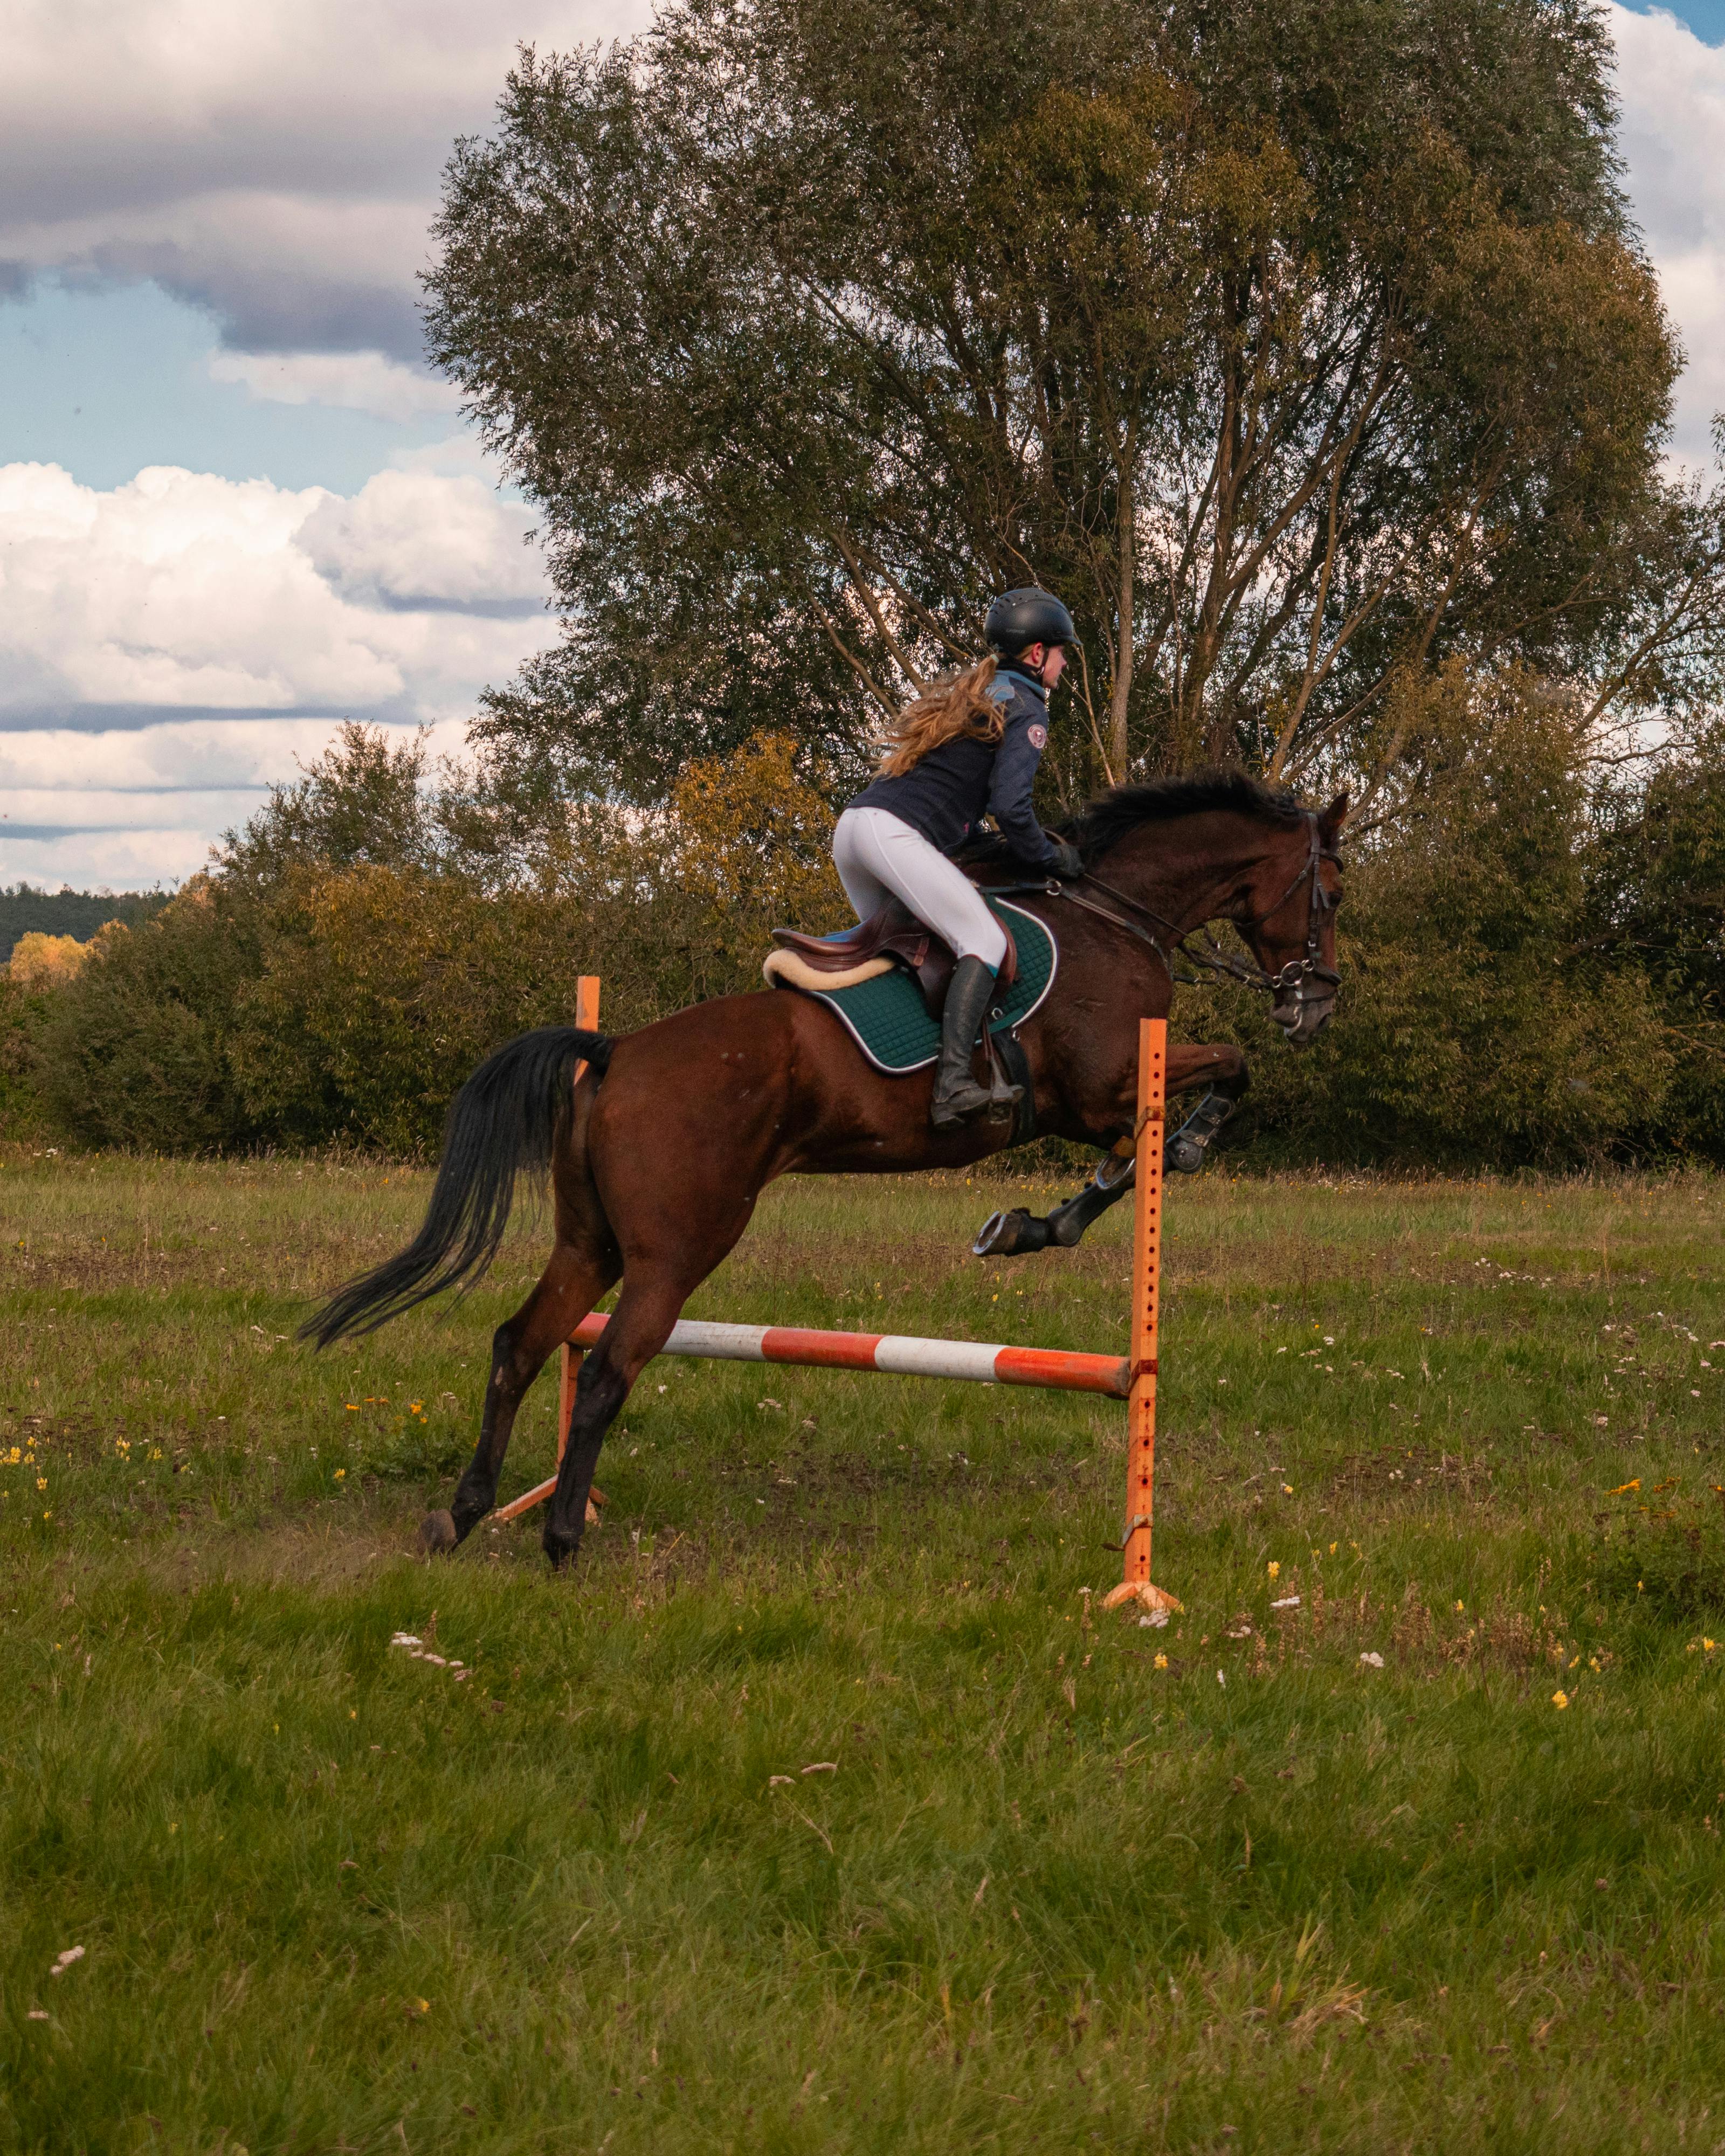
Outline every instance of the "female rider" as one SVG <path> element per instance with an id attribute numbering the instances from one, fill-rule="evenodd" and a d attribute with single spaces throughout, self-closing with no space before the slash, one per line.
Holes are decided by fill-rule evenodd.
<path id="1" fill-rule="evenodd" d="M 1044 832 L 1031 807 L 1032 784 L 1047 738 L 1047 696 L 1060 678 L 1076 630 L 1066 607 L 1040 588 L 1006 592 L 989 608 L 984 631 L 993 654 L 973 668 L 935 684 L 906 707 L 891 730 L 880 773 L 843 810 L 834 834 L 834 864 L 860 921 L 868 919 L 892 895 L 952 947 L 958 959 L 944 1005 L 941 1050 L 930 1118 L 937 1129 L 950 1129 L 991 1105 L 992 1095 L 972 1075 L 971 1061 L 1007 948 L 1005 934 L 971 881 L 950 858 L 988 813 L 1023 866 L 1034 874 L 1076 877 L 1083 868 L 1075 847 Z"/>

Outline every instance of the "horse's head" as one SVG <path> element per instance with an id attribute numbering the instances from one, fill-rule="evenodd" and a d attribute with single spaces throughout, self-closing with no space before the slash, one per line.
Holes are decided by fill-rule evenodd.
<path id="1" fill-rule="evenodd" d="M 1345 791 L 1321 811 L 1308 813 L 1284 832 L 1255 865 L 1232 916 L 1273 989 L 1272 1020 L 1282 1028 L 1290 1046 L 1305 1046 L 1316 1038 L 1333 1014 L 1339 978 L 1335 956 L 1336 910 L 1341 899 L 1342 877 L 1337 844 L 1350 806 Z"/>
<path id="2" fill-rule="evenodd" d="M 1342 892 L 1337 843 L 1350 806 L 1345 792 L 1317 812 L 1239 772 L 1224 770 L 1116 787 L 1091 803 L 1071 829 L 1086 864 L 1087 878 L 1068 891 L 1070 898 L 1153 947 L 1171 983 L 1176 955 L 1271 993 L 1273 1019 L 1292 1045 L 1307 1045 L 1331 1018 L 1336 1000 L 1335 912 Z M 1230 920 L 1250 948 L 1253 963 L 1224 951 L 1205 935 L 1202 947 L 1190 940 L 1206 921 Z"/>

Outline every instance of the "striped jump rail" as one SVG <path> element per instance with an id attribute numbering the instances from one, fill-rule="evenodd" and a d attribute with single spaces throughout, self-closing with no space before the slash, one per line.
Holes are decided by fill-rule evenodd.
<path id="1" fill-rule="evenodd" d="M 1101 1394 L 1125 1400 L 1131 1394 L 1131 1366 L 1127 1358 L 941 1339 L 685 1320 L 675 1324 L 661 1353 L 675 1356 L 803 1366 Z M 572 1336 L 572 1345 L 587 1351 L 598 1345 L 608 1320 L 596 1314 L 583 1322 Z"/>
<path id="2" fill-rule="evenodd" d="M 1096 1394 L 1126 1401 L 1132 1395 L 1132 1367 L 1129 1358 L 933 1338 L 683 1320 L 675 1324 L 660 1353 L 711 1359 L 829 1368 Z M 570 1348 L 580 1353 L 598 1346 L 608 1319 L 598 1313 L 586 1318 L 570 1337 Z M 548 1497 L 557 1482 L 554 1476 L 501 1508 L 495 1517 L 509 1520 Z"/>

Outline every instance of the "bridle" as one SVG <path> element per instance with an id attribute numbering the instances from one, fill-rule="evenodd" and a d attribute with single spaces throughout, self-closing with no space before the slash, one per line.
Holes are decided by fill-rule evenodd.
<path id="1" fill-rule="evenodd" d="M 1103 919 L 1151 947 L 1173 982 L 1201 985 L 1194 978 L 1177 973 L 1173 954 L 1277 998 L 1291 990 L 1296 1006 L 1308 999 L 1304 990 L 1308 981 L 1338 987 L 1341 976 L 1321 958 L 1324 921 L 1337 903 L 1323 888 L 1319 866 L 1327 860 L 1340 867 L 1339 855 L 1322 844 L 1317 812 L 1306 810 L 1309 850 L 1304 865 L 1277 900 L 1260 914 L 1233 924 L 1245 936 L 1262 928 L 1304 886 L 1308 887 L 1307 928 L 1304 953 L 1273 973 L 1219 946 L 1204 922 L 1203 947 L 1194 947 L 1189 941 L 1196 929 L 1183 929 L 1144 903 L 1087 870 L 1076 882 L 1091 886 L 1129 911 L 1125 916 L 1060 879 L 1003 886 L 983 886 L 989 895 L 1034 892 L 1061 899 Z"/>

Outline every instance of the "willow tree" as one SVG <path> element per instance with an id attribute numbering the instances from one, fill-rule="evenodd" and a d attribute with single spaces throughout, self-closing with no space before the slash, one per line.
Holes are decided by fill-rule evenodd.
<path id="1" fill-rule="evenodd" d="M 1613 693 L 1657 694 L 1669 590 L 1700 513 L 1659 478 L 1675 348 L 1615 180 L 1606 33 L 1587 0 L 671 0 L 648 33 L 614 49 L 521 57 L 489 139 L 463 141 L 449 165 L 428 313 L 430 347 L 543 517 L 565 617 L 562 644 L 490 697 L 481 731 L 526 770 L 585 762 L 640 793 L 770 724 L 845 755 L 915 682 L 975 650 L 987 593 L 1034 578 L 1067 598 L 1085 636 L 1065 767 L 1071 784 L 1204 758 L 1238 758 L 1279 777 L 1382 767 L 1394 753 L 1399 692 L 1426 669 L 1514 660 Z"/>

